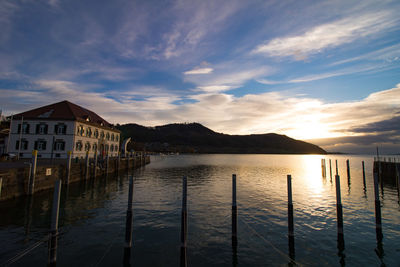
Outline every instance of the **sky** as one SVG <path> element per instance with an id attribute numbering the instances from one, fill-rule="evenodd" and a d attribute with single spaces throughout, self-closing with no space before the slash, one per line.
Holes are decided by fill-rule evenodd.
<path id="1" fill-rule="evenodd" d="M 67 100 L 92 110 L 113 124 L 135 123 L 150 127 L 171 123 L 198 122 L 215 131 L 230 134 L 276 133 L 312 142 L 331 152 L 364 153 L 374 154 L 377 146 L 384 153 L 400 153 L 400 1 L 349 1 L 345 0 L 313 1 L 202 0 L 194 1 L 73 0 L 0 0 L 0 108 L 6 116 L 60 101 Z"/>

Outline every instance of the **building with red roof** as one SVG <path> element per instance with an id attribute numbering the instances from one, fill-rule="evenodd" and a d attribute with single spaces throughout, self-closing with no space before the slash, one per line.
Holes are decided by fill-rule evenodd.
<path id="1" fill-rule="evenodd" d="M 10 138 L 8 152 L 17 154 L 21 158 L 26 158 L 31 157 L 33 150 L 38 150 L 38 157 L 47 158 L 67 158 L 67 151 L 71 151 L 73 157 L 85 157 L 87 152 L 91 158 L 96 152 L 98 156 L 104 155 L 114 156 L 118 155 L 120 140 L 120 132 L 109 123 L 94 112 L 72 103 L 68 101 L 63 101 L 17 114 L 13 116 L 10 128 Z"/>

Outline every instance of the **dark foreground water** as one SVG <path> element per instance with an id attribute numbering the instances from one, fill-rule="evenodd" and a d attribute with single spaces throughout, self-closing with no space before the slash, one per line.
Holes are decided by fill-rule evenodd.
<path id="1" fill-rule="evenodd" d="M 60 231 L 57 266 L 121 266 L 123 261 L 125 226 L 129 177 L 134 176 L 134 208 L 133 246 L 131 260 L 132 266 L 179 266 L 180 245 L 181 188 L 183 176 L 188 176 L 188 240 L 187 257 L 189 266 L 250 266 L 287 266 L 290 261 L 288 254 L 287 223 L 287 196 L 286 175 L 291 174 L 293 178 L 293 191 L 295 235 L 295 263 L 301 266 L 382 266 L 400 266 L 400 207 L 395 184 L 384 184 L 381 192 L 383 239 L 381 245 L 376 242 L 372 169 L 373 158 L 365 156 L 330 156 L 331 160 L 338 159 L 343 205 L 345 250 L 338 252 L 337 239 L 335 184 L 330 181 L 329 160 L 326 180 L 321 175 L 321 156 L 260 155 L 181 155 L 153 157 L 151 164 L 140 170 L 116 177 L 112 176 L 71 185 L 62 191 L 60 217 Z M 25 198 L 0 203 L 0 265 L 13 262 L 10 266 L 43 266 L 47 264 L 47 243 L 36 243 L 47 235 L 50 223 L 52 191 L 35 194 L 32 201 Z M 231 175 L 237 173 L 238 225 L 238 240 L 237 255 L 233 255 L 231 241 Z M 361 164 L 362 159 L 366 164 L 366 191 L 363 187 Z M 348 184 L 345 161 L 350 158 L 351 180 Z M 15 257 L 34 244 L 38 246 L 19 259 Z"/>

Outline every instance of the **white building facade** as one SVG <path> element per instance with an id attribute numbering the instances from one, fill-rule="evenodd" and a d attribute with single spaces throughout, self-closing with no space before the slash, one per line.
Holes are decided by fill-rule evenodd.
<path id="1" fill-rule="evenodd" d="M 95 113 L 78 106 L 67 101 L 57 103 L 34 110 L 15 115 L 11 123 L 10 130 L 9 153 L 19 155 L 20 158 L 31 158 L 33 150 L 38 150 L 38 157 L 43 158 L 66 158 L 68 150 L 72 152 L 72 156 L 81 158 L 86 157 L 86 153 L 89 153 L 89 157 L 93 157 L 96 152 L 98 156 L 117 156 L 120 149 L 120 132 L 113 127 Z"/>

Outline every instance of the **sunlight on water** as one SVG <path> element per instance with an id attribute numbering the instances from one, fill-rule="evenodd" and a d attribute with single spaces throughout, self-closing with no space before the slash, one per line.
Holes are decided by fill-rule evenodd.
<path id="1" fill-rule="evenodd" d="M 373 158 L 367 156 L 270 155 L 182 155 L 152 157 L 152 163 L 144 168 L 118 177 L 111 176 L 74 184 L 63 188 L 60 211 L 60 231 L 58 257 L 58 266 L 108 266 L 121 265 L 124 252 L 125 218 L 126 214 L 129 177 L 134 177 L 132 266 L 179 266 L 182 177 L 188 176 L 188 266 L 283 266 L 294 260 L 298 265 L 313 266 L 336 266 L 345 264 L 349 266 L 376 266 L 382 264 L 397 266 L 400 255 L 400 208 L 396 184 L 386 183 L 380 188 L 382 209 L 383 241 L 377 244 L 375 229 L 375 212 L 372 173 Z M 7 240 L 6 245 L 0 248 L 0 265 L 44 237 L 48 232 L 52 200 L 52 191 L 36 193 L 32 201 L 22 198 L 0 203 L 0 240 Z M 329 160 L 331 158 L 333 175 L 335 171 L 334 162 L 338 160 L 343 205 L 345 249 L 338 251 L 337 235 L 335 179 L 330 177 Z M 290 259 L 288 248 L 287 174 L 292 175 L 294 218 L 295 259 Z M 238 245 L 236 253 L 231 244 L 232 176 L 237 173 L 238 233 Z M 47 248 L 43 244 L 32 253 L 18 260 L 17 265 L 26 266 L 39 266 L 47 263 Z M 366 161 L 366 188 L 363 187 L 361 161 Z M 326 178 L 322 177 L 321 158 L 326 158 Z M 346 159 L 350 159 L 351 177 L 347 177 Z"/>
<path id="2" fill-rule="evenodd" d="M 308 187 L 311 192 L 311 194 L 315 196 L 318 195 L 320 196 L 322 193 L 323 187 L 321 179 L 322 171 L 320 167 L 321 165 L 321 157 L 319 156 L 301 156 L 295 164 L 297 164 L 301 167 L 301 171 L 302 173 L 300 174 L 303 179 L 300 180 Z"/>

